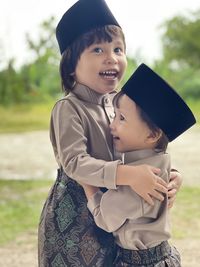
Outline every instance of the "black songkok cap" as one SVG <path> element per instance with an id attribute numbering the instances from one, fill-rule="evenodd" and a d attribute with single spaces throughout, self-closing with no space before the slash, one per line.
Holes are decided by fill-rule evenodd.
<path id="1" fill-rule="evenodd" d="M 141 107 L 144 111 L 158 127 L 162 129 L 170 141 L 172 141 L 189 128 L 196 123 L 195 117 L 190 109 L 184 101 L 170 85 L 150 68 L 144 64 L 141 64 L 132 75 L 125 85 L 123 86 L 122 91 L 134 101 L 137 105 Z"/>
<path id="2" fill-rule="evenodd" d="M 80 0 L 75 3 L 72 7 L 65 12 L 58 24 L 56 30 L 56 36 L 59 46 L 61 55 L 67 47 L 81 35 L 95 28 L 102 27 L 106 25 L 115 25 L 120 27 L 118 23 L 109 8 L 104 0 Z"/>

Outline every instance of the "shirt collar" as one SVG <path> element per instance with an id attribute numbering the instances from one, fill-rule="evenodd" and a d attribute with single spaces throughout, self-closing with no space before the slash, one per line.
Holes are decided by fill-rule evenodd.
<path id="1" fill-rule="evenodd" d="M 124 155 L 124 164 L 128 164 L 133 162 L 139 160 L 154 156 L 159 154 L 163 154 L 164 152 L 159 150 L 147 149 L 142 149 L 144 150 L 139 150 L 128 152 L 127 151 Z"/>
<path id="2" fill-rule="evenodd" d="M 112 100 L 111 99 L 115 92 L 113 92 L 105 94 L 101 94 L 97 92 L 82 84 L 78 83 L 77 82 L 73 89 L 73 91 L 69 94 L 74 94 L 80 99 L 84 101 L 96 104 L 102 105 L 105 103 L 105 99 L 106 100 L 112 104 Z"/>

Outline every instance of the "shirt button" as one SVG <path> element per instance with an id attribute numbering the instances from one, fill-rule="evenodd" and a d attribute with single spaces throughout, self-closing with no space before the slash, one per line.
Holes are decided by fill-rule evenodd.
<path id="1" fill-rule="evenodd" d="M 105 98 L 104 101 L 105 104 L 108 104 L 109 103 L 109 99 L 107 98 Z"/>
<path id="2" fill-rule="evenodd" d="M 115 114 L 113 113 L 109 115 L 110 119 L 114 119 L 115 118 Z"/>

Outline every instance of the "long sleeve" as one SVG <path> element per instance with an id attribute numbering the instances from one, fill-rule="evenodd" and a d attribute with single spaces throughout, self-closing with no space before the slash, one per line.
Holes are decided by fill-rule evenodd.
<path id="1" fill-rule="evenodd" d="M 113 161 L 113 157 L 111 149 L 111 145 L 109 145 L 108 141 L 110 133 L 108 131 L 108 121 L 106 117 L 104 109 L 100 106 L 95 107 L 88 103 L 87 107 L 80 101 L 74 105 L 74 101 L 79 101 L 75 99 L 76 100 L 71 101 L 67 98 L 58 102 L 53 109 L 51 120 L 51 140 L 57 161 L 63 168 L 67 175 L 73 179 L 92 185 L 109 188 L 116 188 L 115 181 L 117 165 L 121 163 L 120 159 Z"/>
<path id="2" fill-rule="evenodd" d="M 124 224 L 127 219 L 131 219 L 133 220 L 138 218 L 143 215 L 143 205 L 142 200 L 130 187 L 126 186 L 119 186 L 117 189 L 109 190 L 105 193 L 98 191 L 93 197 L 88 200 L 88 208 L 92 214 L 94 218 L 96 224 L 101 228 L 108 232 L 114 232 L 120 228 Z"/>
<path id="3" fill-rule="evenodd" d="M 151 242 L 152 233 L 156 236 L 156 232 L 158 232 L 158 239 L 168 235 L 168 227 L 165 218 L 167 210 L 167 196 L 163 202 L 156 200 L 155 199 L 153 207 L 146 202 L 128 186 L 120 186 L 115 189 L 111 189 L 103 193 L 99 191 L 88 200 L 88 208 L 92 214 L 97 225 L 101 228 L 108 232 L 115 232 L 115 236 L 118 236 L 118 240 L 127 246 L 128 242 L 132 242 L 129 236 L 133 237 L 135 232 L 137 237 L 146 233 L 146 241 Z M 166 181 L 168 181 L 170 166 L 169 158 L 167 154 L 163 154 L 134 162 L 134 165 L 138 164 L 147 163 L 154 165 L 162 169 L 161 177 Z M 150 229 L 152 230 L 151 235 L 147 234 Z"/>

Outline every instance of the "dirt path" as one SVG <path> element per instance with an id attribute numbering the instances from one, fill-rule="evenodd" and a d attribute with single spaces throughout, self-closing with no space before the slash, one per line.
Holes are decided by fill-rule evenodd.
<path id="1" fill-rule="evenodd" d="M 56 170 L 57 166 L 55 162 L 49 139 L 48 132 L 44 131 L 39 132 L 18 134 L 14 134 L 0 135 L 0 179 L 38 179 L 43 178 L 51 179 L 55 177 Z M 172 156 L 173 165 L 184 175 L 184 185 L 200 185 L 200 127 L 198 126 L 190 130 L 169 146 L 169 150 Z M 37 231 L 26 233 L 10 243 L 3 247 L 0 247 L 0 267 L 37 267 Z M 200 240 L 194 239 L 185 239 L 181 240 L 173 240 L 173 244 L 177 246 L 182 256 L 182 267 L 197 267 L 200 256 Z"/>
<path id="2" fill-rule="evenodd" d="M 13 242 L 3 247 L 0 247 L 0 267 L 37 267 L 37 232 L 30 232 L 23 235 L 18 238 Z M 199 266 L 200 252 L 199 248 L 200 246 L 200 240 L 194 239 L 185 239 L 181 240 L 172 240 L 172 242 L 178 249 L 181 254 L 182 262 L 182 267 L 195 267 Z"/>
<path id="3" fill-rule="evenodd" d="M 37 233 L 35 232 L 30 232 L 21 236 L 14 241 L 13 241 L 5 246 L 1 247 L 0 248 L 0 266 L 3 267 L 37 267 Z"/>
<path id="4" fill-rule="evenodd" d="M 40 131 L 36 132 L 31 132 L 15 134 L 0 134 L 0 179 L 40 179 L 51 178 L 55 177 L 57 165 L 54 158 L 53 152 L 50 141 L 48 131 Z"/>

